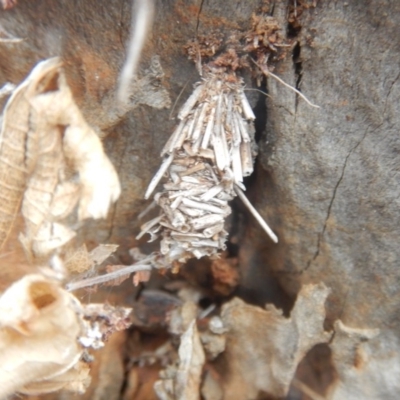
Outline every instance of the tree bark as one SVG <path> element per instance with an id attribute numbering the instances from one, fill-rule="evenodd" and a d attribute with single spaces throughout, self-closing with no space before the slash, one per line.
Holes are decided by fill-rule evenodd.
<path id="1" fill-rule="evenodd" d="M 249 198 L 279 236 L 279 244 L 273 244 L 241 204 L 236 200 L 232 219 L 238 245 L 242 279 L 238 292 L 244 299 L 262 305 L 270 301 L 289 313 L 302 284 L 323 282 L 332 289 L 326 305 L 327 316 L 326 329 L 332 329 L 335 320 L 340 319 L 348 326 L 356 328 L 380 328 L 380 335 L 371 341 L 370 348 L 376 363 L 376 380 L 381 379 L 381 391 L 359 395 L 365 398 L 392 398 L 399 389 L 398 379 L 389 380 L 392 372 L 383 367 L 388 363 L 394 368 L 400 368 L 399 352 L 400 248 L 398 244 L 400 209 L 400 140 L 397 127 L 400 123 L 400 27 L 400 2 L 393 0 L 317 1 L 315 8 L 310 0 L 300 16 L 301 28 L 294 33 L 286 20 L 289 1 L 281 0 L 273 8 L 273 15 L 281 25 L 283 34 L 298 41 L 286 58 L 275 64 L 274 73 L 299 90 L 321 108 L 312 108 L 297 95 L 269 76 L 264 84 L 270 97 L 254 92 L 247 92 L 256 113 L 259 151 L 255 174 L 247 181 Z M 175 126 L 177 111 L 190 94 L 194 83 L 200 79 L 193 63 L 186 58 L 182 47 L 197 35 L 220 29 L 227 37 L 230 31 L 250 29 L 250 16 L 260 5 L 257 0 L 206 1 L 201 5 L 195 0 L 157 0 L 154 24 L 141 58 L 137 91 L 133 93 L 129 110 L 116 109 L 115 96 L 118 75 L 125 58 L 131 20 L 131 1 L 119 0 L 54 1 L 48 0 L 19 0 L 15 7 L 0 14 L 0 28 L 24 41 L 17 43 L 1 43 L 0 82 L 19 83 L 40 59 L 58 55 L 62 56 L 73 93 L 87 120 L 103 138 L 106 151 L 117 169 L 122 185 L 122 196 L 111 211 L 108 220 L 88 222 L 80 232 L 80 238 L 90 246 L 100 243 L 116 243 L 120 245 L 120 258 L 129 263 L 128 250 L 138 244 L 135 239 L 141 224 L 137 216 L 148 204 L 142 199 L 147 186 L 160 163 L 159 153 Z M 248 72 L 243 72 L 249 88 L 257 88 Z M 141 243 L 149 252 L 156 247 Z"/>

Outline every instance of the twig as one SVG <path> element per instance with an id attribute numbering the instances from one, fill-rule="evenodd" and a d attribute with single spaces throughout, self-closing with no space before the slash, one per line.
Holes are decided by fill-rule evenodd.
<path id="1" fill-rule="evenodd" d="M 138 220 L 140 220 L 145 216 L 158 205 L 157 204 L 154 200 L 137 216 Z"/>
<path id="2" fill-rule="evenodd" d="M 320 108 L 320 106 L 316 105 L 311 102 L 298 90 L 292 86 L 283 81 L 283 80 L 276 75 L 271 72 L 260 65 L 252 58 L 251 59 L 255 65 L 257 65 L 260 69 L 267 77 L 270 76 L 272 77 L 288 88 L 296 93 L 311 106 L 316 108 Z"/>
<path id="3" fill-rule="evenodd" d="M 241 189 L 236 185 L 235 185 L 234 189 L 236 193 L 250 212 L 256 219 L 264 230 L 270 237 L 273 241 L 273 242 L 278 243 L 278 238 L 259 213 L 258 212 L 253 206 L 247 198 Z"/>
<path id="4" fill-rule="evenodd" d="M 247 91 L 255 91 L 259 92 L 267 97 L 271 98 L 272 100 L 272 96 L 270 96 L 270 95 L 266 93 L 261 90 L 254 88 L 246 88 L 242 90 Z"/>
<path id="5" fill-rule="evenodd" d="M 143 271 L 147 271 L 152 269 L 152 266 L 148 264 L 138 263 L 106 274 L 91 278 L 85 279 L 78 281 L 69 283 L 65 286 L 68 291 L 72 291 L 86 287 L 99 284 L 104 283 L 122 276 L 130 274 L 134 272 Z"/>
<path id="6" fill-rule="evenodd" d="M 132 78 L 135 74 L 139 61 L 140 55 L 144 45 L 148 31 L 153 20 L 154 8 L 154 0 L 135 0 L 133 5 L 131 33 L 128 51 L 127 58 L 121 72 L 118 88 L 117 97 L 121 103 L 126 103 L 128 100 L 130 83 Z"/>

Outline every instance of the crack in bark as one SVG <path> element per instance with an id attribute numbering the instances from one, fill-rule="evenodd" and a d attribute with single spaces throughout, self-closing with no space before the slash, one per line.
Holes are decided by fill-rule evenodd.
<path id="1" fill-rule="evenodd" d="M 327 224 L 330 217 L 333 204 L 336 197 L 337 191 L 344 177 L 348 161 L 351 155 L 359 146 L 365 138 L 369 130 L 367 129 L 361 139 L 351 148 L 349 152 L 345 158 L 340 176 L 334 187 L 331 199 L 329 203 L 326 216 L 323 227 L 320 233 L 318 233 L 317 248 L 312 258 L 307 262 L 307 266 L 301 271 L 301 273 L 305 272 L 317 258 L 320 253 L 320 248 L 323 237 L 326 230 Z"/>
<path id="2" fill-rule="evenodd" d="M 400 77 L 400 71 L 390 86 L 386 97 L 384 106 L 383 111 L 383 116 L 384 116 L 386 112 L 387 102 L 390 95 L 393 87 L 399 79 Z"/>

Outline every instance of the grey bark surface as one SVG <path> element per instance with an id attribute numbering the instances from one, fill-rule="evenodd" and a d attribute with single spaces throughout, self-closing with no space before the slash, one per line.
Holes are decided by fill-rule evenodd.
<path id="1" fill-rule="evenodd" d="M 382 387 L 380 393 L 363 393 L 362 398 L 394 398 L 399 384 L 389 379 L 390 372 L 383 367 L 390 364 L 393 371 L 400 368 L 399 352 L 400 320 L 398 309 L 400 301 L 400 227 L 400 139 L 398 131 L 400 124 L 400 4 L 397 0 L 341 1 L 320 0 L 316 7 L 305 10 L 294 58 L 290 56 L 276 65 L 274 72 L 286 82 L 300 89 L 320 109 L 310 107 L 294 93 L 269 77 L 265 82 L 270 98 L 261 97 L 255 92 L 247 92 L 261 119 L 267 123 L 259 129 L 259 153 L 256 172 L 248 181 L 248 197 L 280 237 L 278 245 L 273 244 L 239 202 L 234 205 L 242 279 L 239 295 L 260 305 L 271 301 L 288 312 L 303 284 L 324 282 L 331 290 L 326 306 L 328 330 L 338 318 L 351 328 L 380 328 L 380 334 L 369 342 L 367 353 L 373 354 Z M 103 136 L 106 150 L 118 171 L 124 192 L 106 221 L 88 223 L 79 234 L 88 243 L 119 243 L 121 260 L 129 262 L 127 250 L 137 244 L 135 239 L 141 223 L 136 217 L 148 204 L 142 199 L 147 186 L 160 163 L 160 151 L 176 124 L 174 117 L 199 77 L 193 64 L 187 60 L 182 50 L 187 41 L 195 36 L 199 7 L 197 1 L 157 0 L 154 25 L 143 53 L 136 92 L 132 97 L 129 109 L 117 109 L 114 101 L 118 74 L 124 60 L 131 18 L 131 2 L 123 0 L 72 1 L 20 0 L 15 8 L 0 14 L 0 28 L 24 40 L 18 44 L 1 43 L 0 82 L 19 83 L 37 61 L 51 56 L 62 55 L 74 95 L 88 121 Z M 248 27 L 251 14 L 260 5 L 257 0 L 211 1 L 204 2 L 200 15 L 199 34 L 218 28 L 226 33 L 231 29 Z M 286 13 L 288 1 L 276 1 L 274 15 L 287 30 Z M 342 398 L 357 398 L 343 388 Z M 248 85 L 255 88 L 255 83 L 246 75 Z M 158 56 L 159 64 L 154 68 L 154 56 Z M 360 384 L 355 391 L 364 389 Z"/>

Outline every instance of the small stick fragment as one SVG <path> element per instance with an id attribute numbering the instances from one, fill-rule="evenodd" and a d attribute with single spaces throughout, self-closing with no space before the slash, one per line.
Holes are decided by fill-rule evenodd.
<path id="1" fill-rule="evenodd" d="M 253 161 L 251 151 L 251 144 L 249 143 L 242 142 L 240 145 L 240 154 L 242 166 L 242 175 L 244 176 L 248 176 L 252 174 L 254 168 L 253 165 Z"/>
<path id="2" fill-rule="evenodd" d="M 141 231 L 136 237 L 137 240 L 141 238 L 144 234 L 148 233 L 149 230 L 157 224 L 159 223 L 162 218 L 162 216 L 159 216 L 147 222 L 141 226 Z"/>
<path id="3" fill-rule="evenodd" d="M 119 269 L 119 270 L 102 275 L 96 277 L 85 279 L 79 281 L 68 283 L 65 288 L 69 291 L 72 291 L 86 287 L 104 283 L 122 276 L 130 274 L 134 272 L 143 271 L 148 271 L 152 269 L 151 265 L 138 263 L 124 268 Z"/>
<path id="4" fill-rule="evenodd" d="M 215 214 L 224 214 L 226 211 L 218 207 L 210 205 L 211 204 L 197 202 L 183 197 L 182 202 L 185 206 L 197 209 L 208 211 Z"/>
<path id="5" fill-rule="evenodd" d="M 140 220 L 141 219 L 146 215 L 153 209 L 157 206 L 157 203 L 154 201 L 152 201 L 138 216 L 137 218 Z"/>
<path id="6" fill-rule="evenodd" d="M 194 229 L 198 230 L 206 228 L 222 222 L 224 221 L 224 219 L 223 215 L 219 214 L 208 214 L 203 217 L 197 218 L 192 220 L 191 223 Z"/>
<path id="7" fill-rule="evenodd" d="M 157 172 L 154 176 L 148 187 L 148 188 L 145 194 L 145 199 L 148 199 L 161 179 L 168 168 L 172 162 L 174 157 L 174 154 L 172 153 L 165 159 Z"/>
<path id="8" fill-rule="evenodd" d="M 202 105 L 200 113 L 197 120 L 196 119 L 192 134 L 192 139 L 191 137 L 192 142 L 196 142 L 198 139 L 200 135 L 203 128 L 203 124 L 209 104 L 208 102 L 204 102 L 204 104 Z"/>
<path id="9" fill-rule="evenodd" d="M 161 152 L 161 156 L 162 156 L 168 153 L 171 153 L 172 149 L 174 148 L 176 143 L 179 139 L 183 131 L 185 125 L 185 121 L 181 121 L 177 128 L 174 131 L 163 148 Z"/>
<path id="10" fill-rule="evenodd" d="M 276 75 L 261 66 L 252 58 L 251 59 L 260 69 L 267 77 L 270 76 L 272 77 L 288 88 L 296 93 L 311 106 L 316 108 L 320 108 L 320 106 L 314 104 L 307 99 L 305 95 L 304 95 L 298 90 L 292 86 L 283 81 L 283 80 Z"/>
<path id="11" fill-rule="evenodd" d="M 235 185 L 234 189 L 238 196 L 239 197 L 250 212 L 256 219 L 259 223 L 260 225 L 275 243 L 278 243 L 278 238 L 255 208 L 253 206 L 247 198 L 241 189 L 236 185 Z"/>
<path id="12" fill-rule="evenodd" d="M 200 97 L 201 94 L 203 90 L 203 85 L 199 85 L 193 92 L 188 99 L 184 104 L 178 114 L 178 119 L 182 120 L 186 118 L 189 114 Z"/>
<path id="13" fill-rule="evenodd" d="M 214 106 L 211 110 L 211 111 L 208 122 L 206 128 L 201 145 L 201 149 L 207 149 L 212 131 L 213 130 L 214 122 L 215 111 L 215 107 Z"/>
<path id="14" fill-rule="evenodd" d="M 216 185 L 210 189 L 201 196 L 201 200 L 204 201 L 208 201 L 212 198 L 218 194 L 223 190 L 223 186 L 221 185 Z"/>
<path id="15" fill-rule="evenodd" d="M 255 120 L 255 116 L 253 111 L 248 101 L 248 100 L 243 91 L 241 91 L 240 94 L 240 100 L 242 105 L 243 111 L 244 114 L 247 120 Z"/>

